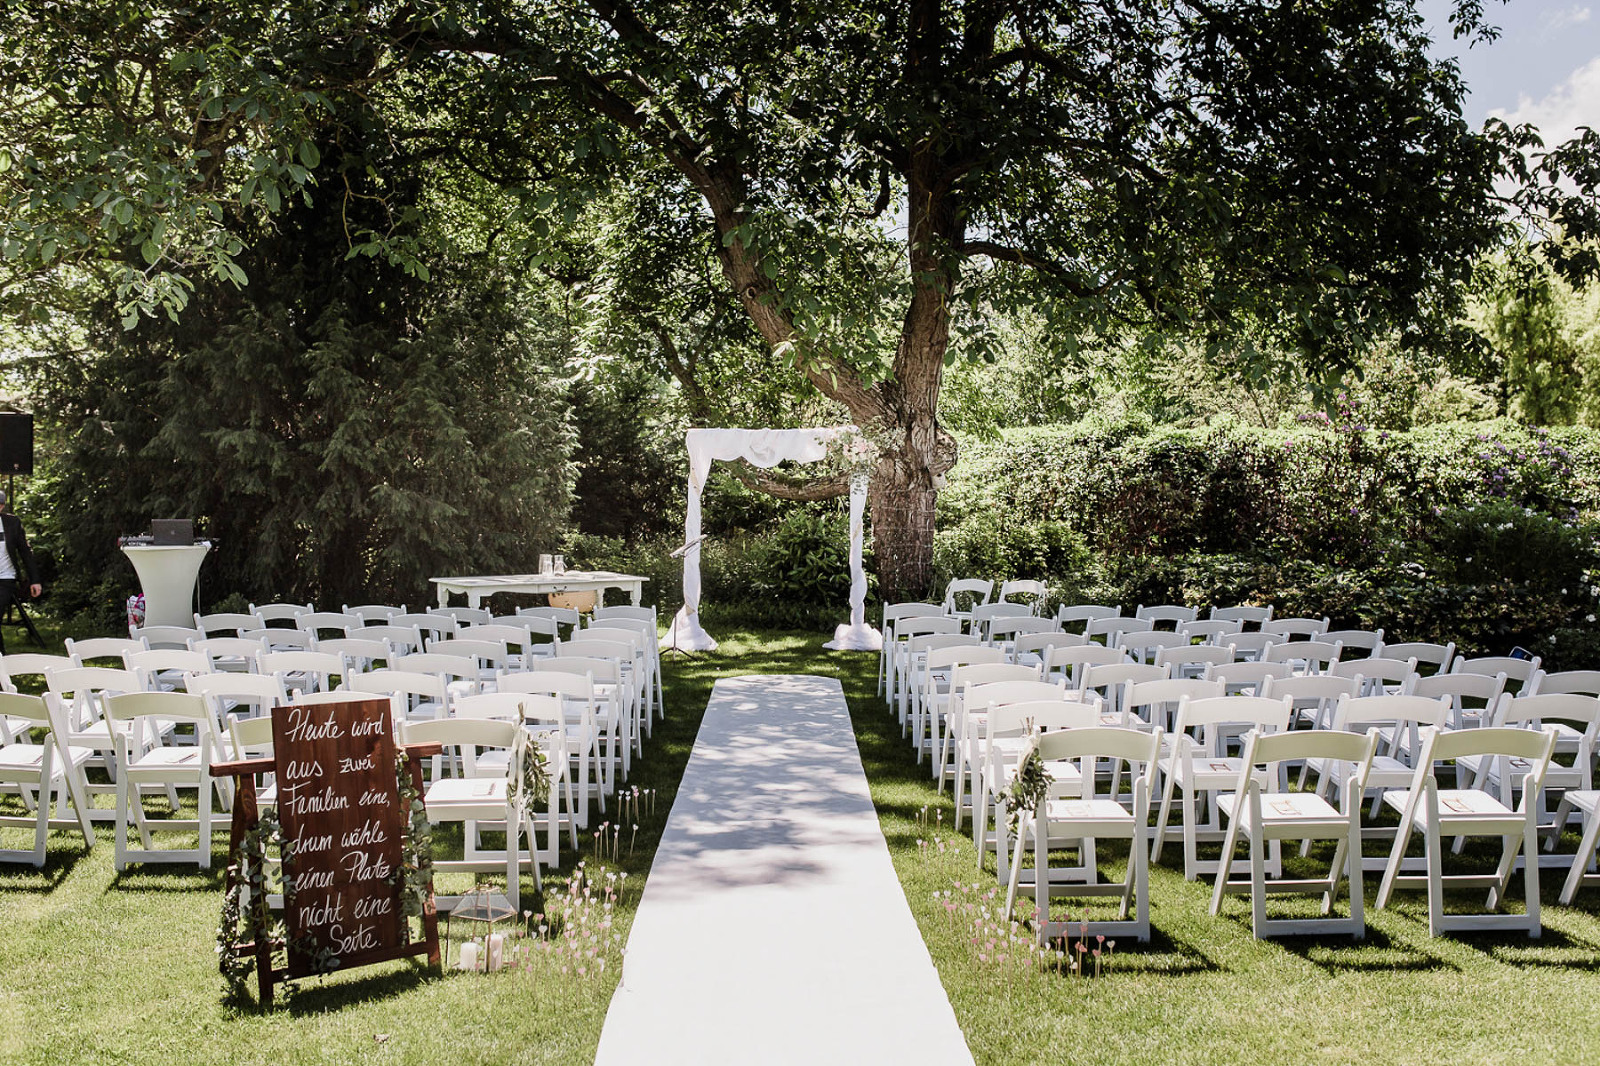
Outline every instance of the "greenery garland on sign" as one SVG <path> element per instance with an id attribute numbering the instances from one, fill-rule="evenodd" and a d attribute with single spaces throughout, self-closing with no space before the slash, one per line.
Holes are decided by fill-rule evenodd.
<path id="1" fill-rule="evenodd" d="M 1011 783 L 1003 794 L 1005 807 L 1009 815 L 1008 825 L 1012 836 L 1017 835 L 1022 811 L 1033 812 L 1048 798 L 1048 790 L 1054 779 L 1045 767 L 1039 752 L 1038 740 L 1036 736 L 1023 753 Z"/>
<path id="2" fill-rule="evenodd" d="M 292 843 L 285 838 L 275 808 L 261 810 L 257 823 L 243 833 L 235 860 L 228 868 L 229 886 L 225 892 L 217 935 L 219 969 L 235 995 L 248 995 L 248 979 L 256 964 L 255 953 L 243 951 L 246 944 L 268 943 L 275 955 L 287 946 L 286 931 L 281 919 L 274 918 L 267 904 L 267 896 L 275 888 L 283 894 L 286 908 L 292 900 Z M 266 870 L 266 857 L 269 846 L 277 846 L 281 859 L 280 870 L 275 879 Z"/>
<path id="3" fill-rule="evenodd" d="M 410 918 L 421 918 L 432 890 L 433 872 L 432 845 L 432 828 L 422 796 L 416 787 L 410 770 L 408 753 L 402 747 L 397 754 L 396 767 L 398 794 L 409 816 L 402 842 L 400 867 L 393 876 L 400 886 L 402 912 L 406 920 L 401 923 L 402 943 L 410 943 Z"/>

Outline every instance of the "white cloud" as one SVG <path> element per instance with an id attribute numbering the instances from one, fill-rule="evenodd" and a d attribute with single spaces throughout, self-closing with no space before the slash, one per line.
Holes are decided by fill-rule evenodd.
<path id="1" fill-rule="evenodd" d="M 1497 108 L 1489 113 L 1514 126 L 1525 122 L 1538 126 L 1546 146 L 1553 146 L 1571 138 L 1579 125 L 1600 128 L 1600 54 L 1575 71 L 1561 84 L 1537 102 L 1525 95 L 1520 96 L 1516 107 L 1511 109 Z"/>
<path id="2" fill-rule="evenodd" d="M 1541 21 L 1545 37 L 1555 32 L 1586 23 L 1590 20 L 1592 13 L 1591 7 L 1584 5 L 1574 5 L 1567 8 L 1547 12 Z"/>

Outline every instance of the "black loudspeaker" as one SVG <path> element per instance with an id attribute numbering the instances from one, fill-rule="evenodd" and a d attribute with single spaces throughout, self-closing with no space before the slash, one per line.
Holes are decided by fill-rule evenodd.
<path id="1" fill-rule="evenodd" d="M 0 413 L 0 474 L 14 474 L 31 475 L 33 471 L 34 456 L 33 415 L 23 413 Z"/>

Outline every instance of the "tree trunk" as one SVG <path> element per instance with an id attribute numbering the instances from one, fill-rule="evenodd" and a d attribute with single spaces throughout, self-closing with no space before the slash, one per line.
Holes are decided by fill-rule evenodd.
<path id="1" fill-rule="evenodd" d="M 937 491 L 925 465 L 905 461 L 908 457 L 901 456 L 880 465 L 873 478 L 870 490 L 872 529 L 880 596 L 885 604 L 928 597 L 933 591 L 933 545 Z"/>

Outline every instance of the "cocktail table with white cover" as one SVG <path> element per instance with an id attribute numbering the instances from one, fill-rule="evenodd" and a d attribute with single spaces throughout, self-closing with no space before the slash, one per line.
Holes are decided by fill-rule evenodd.
<path id="1" fill-rule="evenodd" d="M 499 592 L 546 594 L 585 591 L 603 592 L 605 588 L 617 588 L 628 593 L 634 606 L 640 605 L 643 584 L 649 578 L 603 571 L 569 571 L 559 574 L 544 574 L 540 573 L 449 577 L 434 577 L 429 580 L 436 586 L 438 605 L 443 608 L 448 605 L 449 596 L 454 593 L 464 594 L 472 608 L 480 607 L 483 599 Z"/>

